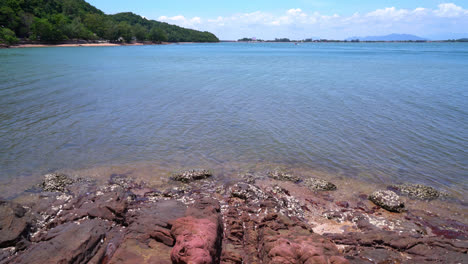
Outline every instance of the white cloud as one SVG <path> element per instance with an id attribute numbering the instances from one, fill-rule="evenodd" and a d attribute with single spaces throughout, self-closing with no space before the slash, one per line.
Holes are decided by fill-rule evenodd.
<path id="1" fill-rule="evenodd" d="M 442 3 L 444 4 L 439 4 L 438 7 L 439 9 L 434 11 L 435 14 L 440 17 L 456 17 L 466 15 L 468 14 L 468 10 L 463 9 L 463 8 L 452 3 Z"/>
<path id="2" fill-rule="evenodd" d="M 362 14 L 358 13 L 348 16 L 342 16 L 338 14 L 326 15 L 316 12 L 308 12 L 298 8 L 289 9 L 280 14 L 258 11 L 247 13 L 237 13 L 230 16 L 221 16 L 205 19 L 198 17 L 187 18 L 181 15 L 171 17 L 160 16 L 158 20 L 190 28 L 211 31 L 223 39 L 235 39 L 243 37 L 256 37 L 269 39 L 277 37 L 304 38 L 315 36 L 340 39 L 356 35 L 381 35 L 393 33 L 404 33 L 422 35 L 429 34 L 433 35 L 439 32 L 468 32 L 468 10 L 451 3 L 439 4 L 435 9 L 419 7 L 414 9 L 399 9 L 395 7 L 387 7 Z"/>
<path id="3" fill-rule="evenodd" d="M 394 7 L 389 7 L 391 8 L 379 9 L 378 9 L 372 12 L 367 13 L 366 16 L 369 17 L 373 17 L 381 19 L 400 19 L 405 17 L 411 11 L 404 9 L 397 9 Z"/>
<path id="4" fill-rule="evenodd" d="M 289 9 L 287 12 L 288 15 L 294 16 L 303 14 L 301 9 L 299 8 L 295 8 L 297 9 Z"/>

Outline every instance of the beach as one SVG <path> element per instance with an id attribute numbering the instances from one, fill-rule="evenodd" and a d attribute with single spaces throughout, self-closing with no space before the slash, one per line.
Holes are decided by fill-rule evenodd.
<path id="1" fill-rule="evenodd" d="M 50 47 L 104 47 L 125 46 L 132 46 L 153 45 L 162 45 L 173 44 L 168 42 L 167 42 L 164 42 L 160 43 L 78 43 L 56 44 L 19 44 L 8 46 L 8 48 L 31 48 Z"/>

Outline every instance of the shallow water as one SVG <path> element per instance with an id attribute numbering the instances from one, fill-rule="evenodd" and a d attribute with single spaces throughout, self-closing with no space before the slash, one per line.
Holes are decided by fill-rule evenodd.
<path id="1" fill-rule="evenodd" d="M 364 43 L 262 44 L 219 43 L 207 44 L 113 47 L 38 48 L 0 50 L 0 179 L 9 182 L 27 182 L 27 178 L 58 169 L 80 171 L 107 168 L 155 164 L 164 171 L 190 167 L 229 168 L 233 170 L 252 169 L 257 164 L 306 168 L 312 171 L 323 171 L 345 179 L 362 180 L 375 184 L 410 182 L 427 184 L 464 198 L 468 190 L 468 45 L 460 43 Z"/>

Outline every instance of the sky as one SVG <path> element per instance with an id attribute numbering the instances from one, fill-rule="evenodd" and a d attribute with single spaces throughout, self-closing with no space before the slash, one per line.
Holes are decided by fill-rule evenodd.
<path id="1" fill-rule="evenodd" d="M 442 39 L 468 37 L 468 0 L 358 0 L 327 1 L 323 0 L 248 0 L 225 1 L 219 0 L 166 0 L 162 1 L 148 0 L 86 0 L 109 15 L 120 12 L 132 12 L 147 18 L 170 23 L 185 27 L 214 33 L 222 40 L 234 40 L 245 37 L 255 37 L 259 39 L 289 38 L 294 39 L 316 38 L 341 39 L 356 36 L 376 36 L 394 33 L 407 34 L 412 34 L 434 40 Z"/>

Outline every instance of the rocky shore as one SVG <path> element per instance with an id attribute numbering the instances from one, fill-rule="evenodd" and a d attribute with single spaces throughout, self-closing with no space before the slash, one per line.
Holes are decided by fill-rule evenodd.
<path id="1" fill-rule="evenodd" d="M 230 263 L 418 263 L 468 263 L 468 225 L 447 216 L 439 216 L 426 210 L 408 209 L 405 202 L 440 199 L 443 195 L 433 188 L 421 185 L 396 185 L 367 194 L 357 192 L 353 200 L 337 200 L 335 194 L 349 191 L 333 183 L 317 178 L 305 178 L 278 170 L 262 173 L 242 174 L 239 179 L 226 184 L 220 183 L 210 170 L 190 170 L 174 174 L 171 178 L 174 183 L 163 189 L 158 189 L 125 175 L 111 174 L 107 185 L 98 184 L 90 178 L 77 178 L 58 173 L 45 175 L 43 183 L 14 199 L 0 201 L 0 263 Z"/>

